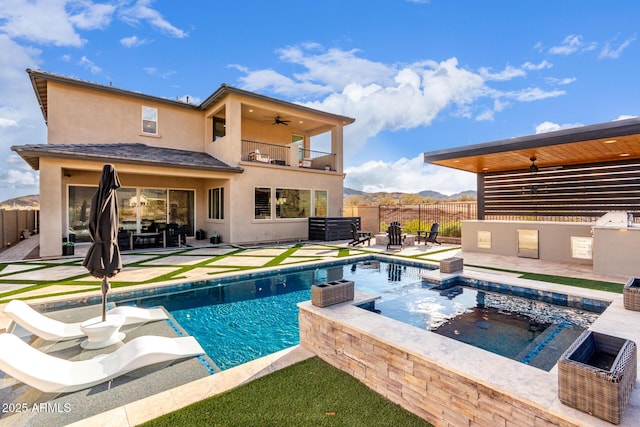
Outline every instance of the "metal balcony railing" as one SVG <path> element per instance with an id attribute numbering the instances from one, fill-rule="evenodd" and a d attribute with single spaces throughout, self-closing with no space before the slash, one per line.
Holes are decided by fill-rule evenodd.
<path id="1" fill-rule="evenodd" d="M 246 140 L 242 140 L 242 161 L 253 161 L 284 166 L 290 166 L 289 161 L 289 151 L 290 147 L 287 146 L 254 141 Z"/>
<path id="2" fill-rule="evenodd" d="M 291 146 L 282 145 L 246 140 L 242 140 L 242 149 L 241 160 L 275 165 L 334 171 L 336 170 L 336 155 L 331 153 L 302 149 L 298 149 L 297 155 L 290 152 Z"/>

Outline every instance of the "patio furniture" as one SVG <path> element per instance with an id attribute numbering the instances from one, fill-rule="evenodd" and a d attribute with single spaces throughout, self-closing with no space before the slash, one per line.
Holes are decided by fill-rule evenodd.
<path id="1" fill-rule="evenodd" d="M 387 251 L 392 246 L 400 246 L 401 250 L 403 248 L 403 244 L 402 231 L 399 225 L 392 225 L 388 227 L 387 233 L 389 240 L 387 247 Z"/>
<path id="2" fill-rule="evenodd" d="M 558 362 L 559 399 L 563 403 L 587 413 L 615 424 L 619 424 L 631 394 L 637 375 L 637 355 L 636 344 L 632 341 L 588 330 L 584 332 L 566 351 Z"/>
<path id="3" fill-rule="evenodd" d="M 632 277 L 627 281 L 624 287 L 623 294 L 623 298 L 624 308 L 628 310 L 640 311 L 640 278 Z"/>
<path id="4" fill-rule="evenodd" d="M 437 242 L 437 238 L 439 230 L 439 224 L 437 223 L 433 223 L 430 230 L 428 234 L 427 235 L 425 230 L 418 230 L 417 233 L 418 234 L 417 239 L 419 244 L 420 239 L 424 238 L 426 246 L 429 243 L 434 243 L 439 245 L 442 243 L 438 241 Z M 421 236 L 422 233 L 426 233 L 424 237 Z"/>
<path id="5" fill-rule="evenodd" d="M 269 155 L 267 155 L 261 154 L 259 150 L 255 150 L 251 152 L 250 152 L 248 156 L 250 162 L 251 161 L 266 163 L 270 163 L 270 159 Z"/>
<path id="6" fill-rule="evenodd" d="M 142 336 L 134 339 L 111 353 L 100 355 L 88 360 L 71 361 L 52 356 L 32 347 L 17 336 L 10 334 L 0 334 L 0 369 L 9 375 L 24 383 L 45 393 L 66 393 L 80 390 L 97 385 L 137 369 L 154 364 L 203 354 L 204 350 L 193 337 L 184 337 L 172 338 L 156 336 Z"/>
<path id="7" fill-rule="evenodd" d="M 126 335 L 119 331 L 126 319 L 124 315 L 107 315 L 103 322 L 102 316 L 95 317 L 80 324 L 80 330 L 88 337 L 79 345 L 85 349 L 97 349 L 106 347 L 122 341 Z"/>
<path id="8" fill-rule="evenodd" d="M 64 323 L 46 316 L 40 313 L 21 300 L 11 300 L 4 309 L 4 312 L 11 320 L 6 329 L 7 333 L 13 333 L 17 324 L 31 333 L 36 335 L 46 340 L 55 341 L 67 340 L 85 336 L 86 335 L 82 330 L 80 325 L 84 322 L 74 323 Z M 167 319 L 167 314 L 162 308 L 154 308 L 146 309 L 138 307 L 128 306 L 119 306 L 108 311 L 106 316 L 121 315 L 125 317 L 124 321 L 122 325 L 127 325 Z"/>
<path id="9" fill-rule="evenodd" d="M 352 231 L 353 239 L 348 245 L 355 246 L 367 242 L 368 246 L 370 246 L 371 234 L 373 233 L 359 230 L 356 224 L 352 222 L 351 227 Z"/>
<path id="10" fill-rule="evenodd" d="M 354 282 L 349 280 L 342 279 L 337 281 L 333 281 L 317 285 L 312 285 L 312 304 L 319 307 L 324 307 L 352 300 L 354 299 Z"/>

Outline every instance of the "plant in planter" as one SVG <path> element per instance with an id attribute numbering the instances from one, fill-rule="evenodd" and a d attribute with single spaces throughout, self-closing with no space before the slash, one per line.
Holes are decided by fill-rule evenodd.
<path id="1" fill-rule="evenodd" d="M 210 243 L 213 244 L 219 244 L 221 241 L 221 236 L 215 231 L 214 231 L 211 236 L 210 239 Z"/>
<path id="2" fill-rule="evenodd" d="M 206 232 L 204 229 L 200 229 L 196 231 L 196 240 L 202 240 L 206 239 Z"/>
<path id="3" fill-rule="evenodd" d="M 74 242 L 66 241 L 68 242 L 63 242 L 62 247 L 62 254 L 63 256 L 74 255 L 74 246 L 75 246 Z"/>

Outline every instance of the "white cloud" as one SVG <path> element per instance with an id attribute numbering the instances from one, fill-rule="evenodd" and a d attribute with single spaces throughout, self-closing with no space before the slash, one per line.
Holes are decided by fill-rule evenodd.
<path id="1" fill-rule="evenodd" d="M 507 66 L 504 70 L 494 73 L 488 68 L 480 68 L 480 74 L 485 80 L 502 81 L 507 81 L 517 77 L 522 77 L 526 75 L 526 72 L 522 69 L 511 66 Z"/>
<path id="2" fill-rule="evenodd" d="M 550 63 L 543 61 L 537 64 L 526 63 L 520 68 L 508 66 L 502 71 L 494 72 L 487 67 L 475 72 L 459 65 L 457 58 L 453 57 L 443 61 L 422 60 L 409 64 L 386 64 L 359 58 L 357 50 L 342 51 L 338 49 L 325 50 L 318 44 L 311 43 L 279 50 L 281 60 L 300 66 L 301 70 L 289 76 L 272 69 L 251 70 L 241 65 L 231 65 L 244 74 L 239 80 L 242 88 L 256 92 L 268 92 L 300 100 L 313 96 L 319 99 L 304 103 L 309 107 L 357 118 L 356 122 L 344 130 L 350 144 L 345 147 L 345 155 L 351 155 L 366 144 L 367 140 L 383 131 L 394 131 L 411 129 L 422 126 L 429 126 L 438 115 L 447 112 L 455 116 L 485 120 L 492 120 L 495 114 L 517 102 L 528 102 L 563 95 L 564 91 L 546 91 L 540 88 L 532 87 L 510 91 L 499 90 L 488 86 L 493 80 L 502 82 L 525 76 L 528 72 L 552 67 Z"/>
<path id="3" fill-rule="evenodd" d="M 5 33 L 12 38 L 25 40 L 42 44 L 52 44 L 58 46 L 81 46 L 84 42 L 74 29 L 74 25 L 66 9 L 67 1 L 60 1 L 38 0 L 34 1 L 14 0 L 3 0 L 0 4 L 0 14 L 3 18 L 0 25 L 0 31 Z"/>
<path id="4" fill-rule="evenodd" d="M 131 0 L 123 0 L 114 4 L 102 3 L 96 3 L 86 0 L 1 0 L 0 5 L 0 31 L 15 39 L 22 39 L 40 44 L 62 46 L 79 47 L 86 43 L 77 30 L 92 30 L 103 29 L 112 23 L 114 16 L 118 17 L 123 21 L 136 26 L 141 22 L 145 22 L 164 33 L 174 37 L 182 38 L 186 37 L 187 33 L 171 24 L 156 10 L 150 7 L 151 0 L 136 0 L 130 6 Z"/>
<path id="5" fill-rule="evenodd" d="M 536 71 L 544 69 L 552 68 L 554 64 L 552 64 L 546 60 L 544 60 L 537 64 L 534 64 L 530 62 L 525 62 L 522 66 L 523 69 L 527 70 Z"/>
<path id="6" fill-rule="evenodd" d="M 133 26 L 137 26 L 142 21 L 146 22 L 160 31 L 173 37 L 180 38 L 188 37 L 188 34 L 184 31 L 176 27 L 164 18 L 160 12 L 150 7 L 152 0 L 137 0 L 134 5 L 123 7 L 119 12 L 119 17 L 125 22 Z"/>
<path id="7" fill-rule="evenodd" d="M 17 126 L 17 122 L 16 120 L 4 118 L 0 117 L 0 127 L 13 127 Z"/>
<path id="8" fill-rule="evenodd" d="M 140 39 L 136 36 L 135 35 L 133 36 L 127 37 L 120 39 L 120 43 L 125 47 L 131 48 L 132 47 L 136 47 L 148 44 L 149 42 L 148 40 L 144 39 Z"/>
<path id="9" fill-rule="evenodd" d="M 69 21 L 77 28 L 87 30 L 102 29 L 106 27 L 111 23 L 113 14 L 116 8 L 114 5 L 100 3 L 94 4 L 88 1 L 84 1 L 80 2 L 69 3 L 70 8 L 75 9 L 69 17 Z M 75 10 L 79 5 L 79 10 L 75 11 Z"/>
<path id="10" fill-rule="evenodd" d="M 636 118 L 640 116 L 632 115 L 620 115 L 619 117 L 613 120 L 614 121 L 624 120 L 634 118 Z"/>
<path id="11" fill-rule="evenodd" d="M 584 43 L 581 35 L 567 35 L 559 46 L 550 47 L 549 52 L 550 54 L 559 55 L 569 55 L 578 51 L 584 46 Z"/>
<path id="12" fill-rule="evenodd" d="M 576 81 L 576 77 L 564 78 L 547 77 L 545 80 L 548 84 L 553 85 L 567 85 L 572 83 Z"/>
<path id="13" fill-rule="evenodd" d="M 550 132 L 559 130 L 572 128 L 584 126 L 584 125 L 580 123 L 566 124 L 559 124 L 547 121 L 546 121 L 536 126 L 535 131 L 536 134 Z"/>
<path id="14" fill-rule="evenodd" d="M 98 74 L 102 71 L 100 67 L 98 66 L 92 61 L 85 56 L 82 56 L 78 64 L 89 70 L 93 74 Z"/>
<path id="15" fill-rule="evenodd" d="M 492 110 L 486 110 L 483 112 L 477 116 L 476 115 L 476 120 L 481 121 L 493 121 L 494 119 L 494 111 Z"/>
<path id="16" fill-rule="evenodd" d="M 369 161 L 360 165 L 345 168 L 346 175 L 344 185 L 350 188 L 368 192 L 384 191 L 391 192 L 395 191 L 411 193 L 415 193 L 426 190 L 434 190 L 449 195 L 468 190 L 476 190 L 476 178 L 474 174 L 437 166 L 425 164 L 423 154 L 419 155 L 411 159 L 402 158 L 393 162 Z"/>
<path id="17" fill-rule="evenodd" d="M 0 188 L 7 189 L 25 188 L 28 189 L 37 189 L 38 183 L 39 185 L 38 173 L 31 171 L 7 170 L 0 170 Z"/>
<path id="18" fill-rule="evenodd" d="M 546 91 L 536 87 L 531 87 L 520 90 L 508 92 L 507 97 L 514 99 L 521 102 L 529 102 L 560 96 L 565 94 L 565 91 L 559 90 Z"/>
<path id="19" fill-rule="evenodd" d="M 623 51 L 634 41 L 636 37 L 634 36 L 623 41 L 620 45 L 616 47 L 612 47 L 612 42 L 606 42 L 604 46 L 599 55 L 599 59 L 607 58 L 611 59 L 615 59 L 619 58 Z"/>

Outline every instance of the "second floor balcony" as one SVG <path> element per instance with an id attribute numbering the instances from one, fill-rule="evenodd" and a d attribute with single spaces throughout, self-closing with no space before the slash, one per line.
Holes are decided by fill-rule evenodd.
<path id="1" fill-rule="evenodd" d="M 305 168 L 319 170 L 336 171 L 336 154 L 318 151 L 304 149 L 295 144 L 283 145 L 247 140 L 242 140 L 242 149 L 241 160 L 252 162 L 297 168 Z"/>

